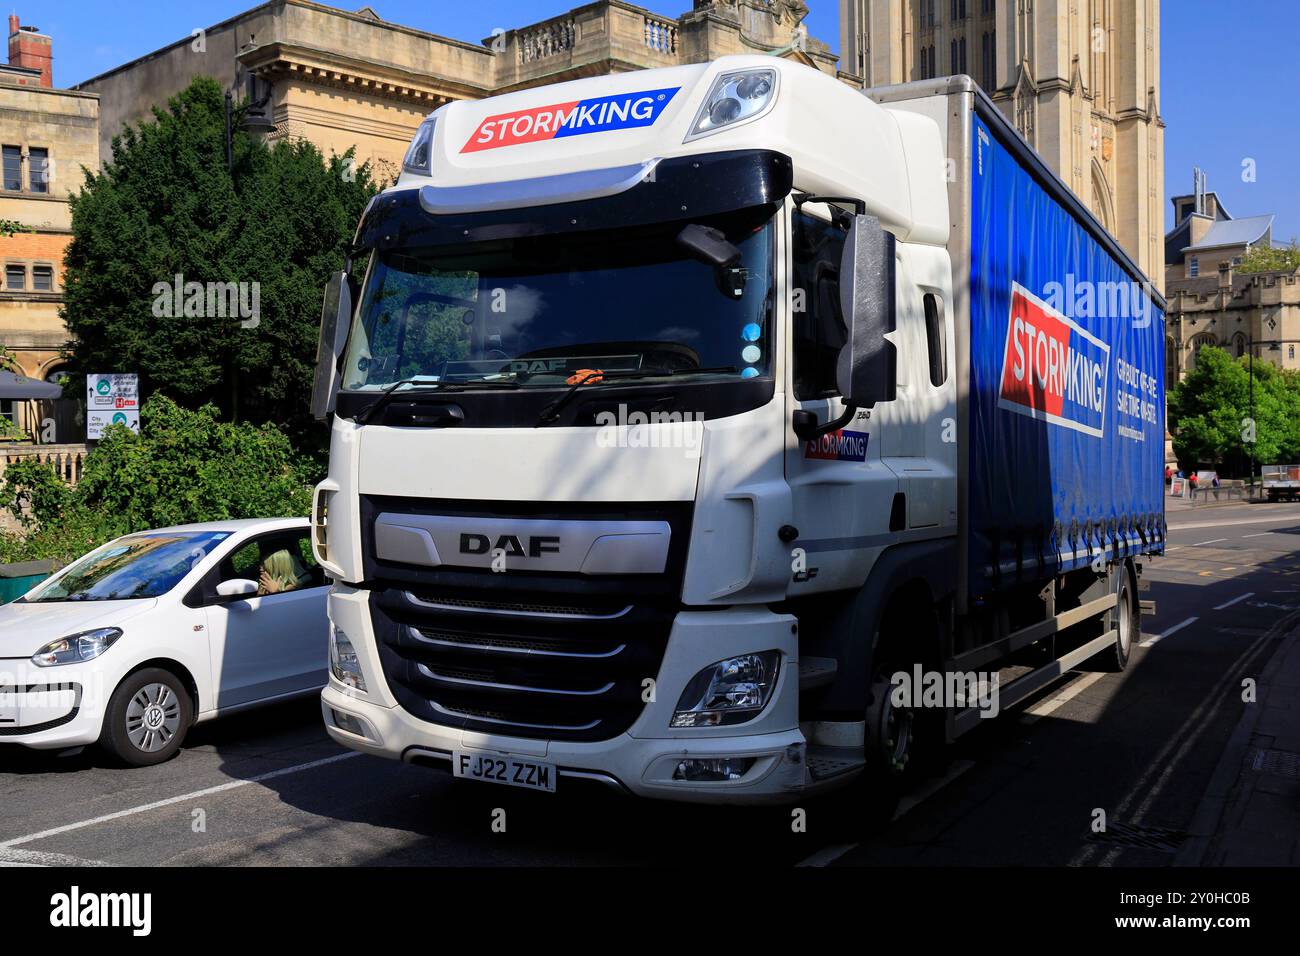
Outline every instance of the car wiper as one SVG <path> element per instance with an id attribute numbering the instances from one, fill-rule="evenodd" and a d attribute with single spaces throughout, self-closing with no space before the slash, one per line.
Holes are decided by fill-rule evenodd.
<path id="1" fill-rule="evenodd" d="M 403 379 L 391 384 L 372 402 L 357 415 L 355 421 L 359 424 L 367 424 L 377 411 L 389 403 L 403 385 L 421 384 L 425 387 L 401 393 L 403 396 L 436 394 L 480 388 L 509 389 L 519 387 L 519 382 L 512 380 L 491 381 L 480 379 L 457 382 L 433 382 L 422 379 Z"/>
<path id="2" fill-rule="evenodd" d="M 597 385 L 607 381 L 620 381 L 628 379 L 658 376 L 666 377 L 690 374 L 734 373 L 738 370 L 733 365 L 703 368 L 649 368 L 603 371 L 591 370 L 574 382 L 566 392 L 543 409 L 534 427 L 557 421 L 563 409 L 583 387 Z"/>

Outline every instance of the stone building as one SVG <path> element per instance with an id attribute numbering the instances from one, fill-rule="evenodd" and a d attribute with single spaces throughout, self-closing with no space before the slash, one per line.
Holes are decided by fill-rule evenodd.
<path id="1" fill-rule="evenodd" d="M 960 73 L 974 77 L 1057 174 L 1083 200 L 1157 286 L 1162 280 L 1163 123 L 1159 111 L 1159 0 L 840 0 L 841 68 L 844 80 L 858 85 L 879 86 Z"/>
<path id="2" fill-rule="evenodd" d="M 3 178 L 0 187 L 0 219 L 19 224 L 23 230 L 0 238 L 0 343 L 8 349 L 21 372 L 31 378 L 57 380 L 66 331 L 61 316 L 64 252 L 71 239 L 69 197 L 82 183 L 82 167 L 99 168 L 98 96 L 88 92 L 58 89 L 53 86 L 52 41 L 32 27 L 21 26 L 18 15 L 9 17 L 9 63 L 0 67 L 0 147 L 3 153 Z M 37 432 L 40 423 L 55 418 L 58 429 L 71 435 L 76 402 L 56 402 L 21 405 L 0 401 L 0 414 L 31 434 Z"/>
<path id="3" fill-rule="evenodd" d="M 381 180 L 394 178 L 412 134 L 426 115 L 451 99 L 475 98 L 581 77 L 703 61 L 734 53 L 777 52 L 834 74 L 837 60 L 825 44 L 807 36 L 800 23 L 808 10 L 802 0 L 695 0 L 692 10 L 678 17 L 665 17 L 621 0 L 598 0 L 542 22 L 511 29 L 497 29 L 476 45 L 385 21 L 370 6 L 348 11 L 304 0 L 273 0 L 80 84 L 78 89 L 101 96 L 100 152 L 108 160 L 111 140 L 127 123 L 137 123 L 200 74 L 212 75 L 235 94 L 267 98 L 276 137 L 305 137 L 328 153 L 356 147 L 358 162 L 372 161 Z"/>
<path id="4" fill-rule="evenodd" d="M 1166 235 L 1165 252 L 1167 386 L 1171 387 L 1194 366 L 1196 353 L 1207 344 L 1219 347 L 1240 358 L 1253 349 L 1256 361 L 1268 361 L 1288 369 L 1300 369 L 1300 270 L 1241 273 L 1243 258 L 1254 246 L 1271 247 L 1274 216 L 1264 215 L 1234 219 L 1223 206 L 1216 193 L 1207 190 L 1198 172 L 1193 193 L 1172 197 L 1176 226 Z"/>

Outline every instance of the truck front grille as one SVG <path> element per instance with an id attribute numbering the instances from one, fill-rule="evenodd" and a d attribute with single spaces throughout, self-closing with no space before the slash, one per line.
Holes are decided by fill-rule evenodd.
<path id="1" fill-rule="evenodd" d="M 371 603 L 381 661 L 390 688 L 402 707 L 423 720 L 482 732 L 570 740 L 604 740 L 628 730 L 642 710 L 645 681 L 658 675 L 674 612 L 672 606 L 618 602 L 589 606 L 571 603 L 552 605 L 539 598 L 486 601 L 458 601 L 397 588 L 374 592 Z"/>

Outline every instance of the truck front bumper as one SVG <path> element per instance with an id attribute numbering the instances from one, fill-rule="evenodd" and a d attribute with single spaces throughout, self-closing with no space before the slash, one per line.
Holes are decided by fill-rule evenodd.
<path id="1" fill-rule="evenodd" d="M 419 720 L 400 706 L 386 688 L 377 656 L 367 608 L 367 593 L 336 586 L 329 603 L 332 622 L 350 636 L 368 689 L 363 694 L 332 679 L 322 694 L 322 710 L 329 735 L 342 745 L 368 754 L 450 769 L 453 751 L 509 755 L 554 765 L 560 779 L 595 781 L 638 796 L 696 802 L 786 803 L 807 792 L 806 740 L 798 725 L 798 653 L 794 618 L 758 608 L 681 612 L 676 616 L 651 700 L 627 732 L 600 742 L 574 742 L 492 735 Z M 745 723 L 722 727 L 670 728 L 671 717 L 685 685 L 705 667 L 732 656 L 768 650 L 781 651 L 782 660 L 776 686 L 763 712 Z M 753 761 L 736 780 L 675 779 L 681 762 L 728 758 Z"/>

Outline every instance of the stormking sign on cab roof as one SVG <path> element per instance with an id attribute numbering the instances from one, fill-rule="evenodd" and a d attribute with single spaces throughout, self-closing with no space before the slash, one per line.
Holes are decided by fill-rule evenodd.
<path id="1" fill-rule="evenodd" d="M 481 121 L 460 151 L 466 153 L 593 133 L 642 127 L 653 125 L 680 87 L 608 95 L 540 106 L 488 116 Z"/>

